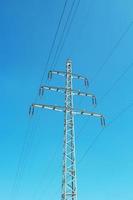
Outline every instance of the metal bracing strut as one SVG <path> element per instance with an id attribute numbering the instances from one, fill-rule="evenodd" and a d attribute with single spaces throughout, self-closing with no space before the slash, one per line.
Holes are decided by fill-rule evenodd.
<path id="1" fill-rule="evenodd" d="M 66 72 L 60 71 L 49 71 L 48 76 L 49 79 L 51 79 L 53 75 L 60 75 L 65 77 L 65 87 L 54 87 L 42 85 L 39 90 L 39 96 L 43 96 L 45 90 L 48 90 L 58 92 L 63 92 L 65 95 L 65 102 L 64 106 L 51 105 L 41 104 L 35 104 L 35 103 L 30 106 L 29 114 L 32 115 L 34 114 L 34 109 L 37 108 L 41 108 L 58 111 L 63 112 L 64 112 L 64 139 L 63 160 L 63 164 L 62 185 L 62 189 L 61 200 L 77 200 L 77 190 L 76 169 L 75 148 L 75 144 L 74 123 L 74 115 L 84 115 L 89 116 L 96 117 L 100 118 L 102 127 L 103 126 L 105 126 L 105 120 L 103 115 L 98 113 L 90 112 L 83 110 L 75 110 L 73 104 L 73 96 L 76 95 L 90 97 L 92 100 L 92 105 L 96 105 L 96 96 L 90 93 L 82 92 L 79 90 L 73 90 L 72 83 L 74 78 L 78 79 L 83 80 L 85 84 L 85 86 L 88 86 L 88 80 L 86 77 L 72 73 L 72 62 L 71 60 L 67 60 L 66 65 Z"/>

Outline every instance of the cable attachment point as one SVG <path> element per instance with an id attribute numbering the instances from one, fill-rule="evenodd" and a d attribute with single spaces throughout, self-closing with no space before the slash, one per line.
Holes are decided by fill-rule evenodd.
<path id="1" fill-rule="evenodd" d="M 101 116 L 101 124 L 104 128 L 106 126 L 105 121 L 105 120 L 104 116 Z"/>
<path id="2" fill-rule="evenodd" d="M 29 109 L 29 116 L 33 116 L 34 112 L 34 106 L 32 104 Z"/>
<path id="3" fill-rule="evenodd" d="M 49 71 L 48 74 L 48 79 L 51 80 L 52 78 L 52 71 Z"/>
<path id="4" fill-rule="evenodd" d="M 86 87 L 90 86 L 89 85 L 89 82 L 87 78 L 85 78 L 84 81 Z"/>
<path id="5" fill-rule="evenodd" d="M 39 89 L 39 96 L 43 96 L 44 94 L 44 87 L 41 86 Z"/>
<path id="6" fill-rule="evenodd" d="M 92 103 L 95 107 L 97 105 L 97 101 L 95 96 L 92 96 Z"/>

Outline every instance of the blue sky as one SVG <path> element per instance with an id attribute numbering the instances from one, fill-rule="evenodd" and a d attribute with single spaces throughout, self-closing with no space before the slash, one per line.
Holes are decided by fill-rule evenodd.
<path id="1" fill-rule="evenodd" d="M 108 127 L 108 125 L 94 144 L 93 142 L 97 135 L 102 129 L 98 120 L 84 117 L 75 117 L 76 151 L 77 159 L 78 163 L 77 168 L 78 190 L 78 199 L 107 200 L 133 200 L 133 194 L 132 188 L 133 182 L 133 144 L 132 146 L 133 136 L 132 115 L 133 109 L 132 105 L 133 101 L 133 88 L 132 84 L 133 68 L 131 64 L 133 61 L 133 25 L 131 24 L 133 20 L 133 0 L 81 0 L 80 4 L 71 27 L 66 37 L 64 46 L 58 59 L 55 66 L 52 65 L 55 53 L 63 28 L 65 24 L 72 1 L 69 0 L 52 55 L 49 62 L 48 69 L 64 70 L 66 59 L 70 57 L 73 62 L 73 71 L 87 76 L 91 85 L 87 90 L 80 81 L 74 81 L 74 88 L 94 93 L 97 97 L 98 105 L 95 111 L 99 112 L 104 114 L 108 123 L 114 122 Z M 1 1 L 0 12 L 0 76 L 1 82 L 0 105 L 1 115 L 0 122 L 0 198 L 4 200 L 34 200 L 51 199 L 56 200 L 60 198 L 61 188 L 61 174 L 63 135 L 63 114 L 44 110 L 36 111 L 34 116 L 31 120 L 28 115 L 29 105 L 34 101 L 49 52 L 64 4 L 64 0 L 47 1 L 37 0 L 18 0 L 6 1 Z M 42 99 L 37 98 L 36 102 L 63 105 L 64 95 L 47 92 Z M 81 97 L 74 97 L 75 108 L 83 109 L 94 111 L 94 109 L 88 99 Z M 58 86 L 64 86 L 64 79 L 60 77 L 54 77 L 52 81 L 46 83 L 49 85 Z M 87 150 L 91 144 L 93 144 L 91 149 L 87 153 Z M 45 75 L 43 83 L 45 83 L 47 77 Z M 82 157 L 86 151 L 86 157 Z M 99 67 L 101 69 L 98 74 Z"/>

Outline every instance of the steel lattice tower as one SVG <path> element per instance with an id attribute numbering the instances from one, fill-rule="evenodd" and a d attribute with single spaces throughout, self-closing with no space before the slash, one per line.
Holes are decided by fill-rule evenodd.
<path id="1" fill-rule="evenodd" d="M 64 76 L 65 78 L 65 87 L 54 87 L 46 86 L 42 85 L 39 90 L 39 95 L 41 96 L 43 95 L 45 90 L 47 90 L 59 92 L 63 92 L 65 95 L 65 105 L 63 106 L 50 105 L 42 104 L 32 104 L 30 107 L 29 114 L 32 115 L 34 114 L 34 107 L 64 112 L 64 140 L 63 161 L 63 166 L 62 183 L 62 187 L 61 200 L 77 200 L 77 190 L 76 171 L 76 167 L 75 148 L 75 144 L 74 123 L 74 114 L 83 115 L 98 117 L 101 119 L 101 123 L 104 127 L 105 121 L 103 115 L 98 113 L 90 112 L 82 110 L 75 110 L 73 104 L 73 96 L 76 95 L 90 97 L 92 98 L 92 104 L 96 106 L 96 98 L 94 94 L 82 92 L 79 90 L 73 90 L 72 84 L 73 80 L 74 79 L 78 79 L 83 80 L 86 86 L 88 86 L 88 79 L 83 76 L 75 74 L 72 73 L 72 62 L 69 58 L 66 63 L 66 71 L 49 71 L 48 76 L 49 80 L 50 78 L 51 80 L 53 75 L 57 75 Z"/>
<path id="2" fill-rule="evenodd" d="M 66 83 L 65 102 L 65 107 L 66 109 L 64 115 L 64 146 L 63 165 L 63 170 L 62 189 L 62 193 L 61 200 L 66 200 L 70 199 L 75 200 L 77 199 L 76 177 L 76 173 L 75 156 L 75 149 L 74 130 L 74 118 L 72 110 L 73 110 L 73 102 L 72 83 L 72 64 L 70 60 L 69 60 L 66 65 Z"/>

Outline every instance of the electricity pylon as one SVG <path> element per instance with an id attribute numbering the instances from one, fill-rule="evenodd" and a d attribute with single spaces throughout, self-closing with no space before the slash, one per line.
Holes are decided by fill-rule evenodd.
<path id="1" fill-rule="evenodd" d="M 57 75 L 64 76 L 66 81 L 64 89 L 63 87 L 51 87 L 42 85 L 39 90 L 39 95 L 41 96 L 43 95 L 45 90 L 47 90 L 59 92 L 63 92 L 65 95 L 65 105 L 63 106 L 50 105 L 42 104 L 32 104 L 29 111 L 29 114 L 32 115 L 34 114 L 34 108 L 41 108 L 58 111 L 64 112 L 64 141 L 63 160 L 63 164 L 62 185 L 62 189 L 61 200 L 77 200 L 77 189 L 76 170 L 75 147 L 75 143 L 74 124 L 74 115 L 78 114 L 79 115 L 83 115 L 92 116 L 100 118 L 101 122 L 101 123 L 104 127 L 105 123 L 105 120 L 103 115 L 98 113 L 90 112 L 83 110 L 75 110 L 73 104 L 73 96 L 76 95 L 90 97 L 92 100 L 92 104 L 96 105 L 96 99 L 95 95 L 88 93 L 82 92 L 79 90 L 73 90 L 72 83 L 74 78 L 75 79 L 79 79 L 84 81 L 86 87 L 87 85 L 88 87 L 88 79 L 83 76 L 75 74 L 72 73 L 72 62 L 71 60 L 67 60 L 66 65 L 66 71 L 49 71 L 48 76 L 49 80 L 50 78 L 51 80 L 53 75 Z"/>

